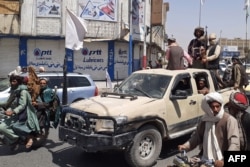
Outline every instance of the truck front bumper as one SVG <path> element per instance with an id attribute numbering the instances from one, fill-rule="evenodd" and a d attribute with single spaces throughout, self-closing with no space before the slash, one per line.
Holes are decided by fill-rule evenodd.
<path id="1" fill-rule="evenodd" d="M 128 132 L 120 134 L 115 135 L 97 134 L 88 134 L 80 133 L 72 129 L 66 128 L 60 125 L 59 130 L 59 139 L 68 143 L 72 145 L 77 145 L 75 146 L 80 147 L 83 149 L 88 152 L 92 152 L 108 150 L 115 149 L 120 149 L 124 147 L 129 145 L 132 141 L 136 133 L 136 131 Z"/>

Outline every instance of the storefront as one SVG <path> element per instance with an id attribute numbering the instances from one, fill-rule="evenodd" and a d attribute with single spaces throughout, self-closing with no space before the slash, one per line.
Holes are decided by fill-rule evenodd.
<path id="1" fill-rule="evenodd" d="M 0 62 L 1 68 L 0 74 L 0 78 L 7 77 L 8 73 L 12 71 L 19 65 L 22 67 L 26 67 L 31 65 L 37 69 L 41 66 L 45 67 L 46 71 L 63 71 L 64 60 L 66 52 L 65 47 L 65 43 L 64 39 L 58 38 L 47 39 L 43 38 L 41 39 L 35 38 L 21 37 L 19 38 L 1 38 L 0 41 L 1 48 L 0 52 L 0 56 L 3 61 Z M 67 60 L 68 72 L 78 72 L 88 74 L 95 80 L 106 80 L 106 70 L 107 70 L 112 80 L 120 80 L 125 79 L 128 75 L 128 66 L 129 46 L 127 42 L 111 41 L 104 41 L 102 42 L 84 42 L 84 47 L 80 50 L 76 51 L 72 51 L 72 55 L 67 55 Z M 138 44 L 134 44 L 133 49 L 133 59 L 132 66 L 133 71 L 140 69 L 141 65 L 142 46 Z M 157 56 L 153 55 L 150 59 L 154 61 Z"/>
<path id="2" fill-rule="evenodd" d="M 80 50 L 76 51 L 72 51 L 72 55 L 67 53 L 67 58 L 68 72 L 78 72 L 88 74 L 95 80 L 106 80 L 106 70 L 107 70 L 112 80 L 120 80 L 125 79 L 128 75 L 128 62 L 129 48 L 128 43 L 124 42 L 106 41 L 101 42 L 84 42 L 84 47 Z M 27 45 L 23 44 L 21 48 L 25 54 L 20 56 L 25 60 L 27 59 L 27 61 L 21 61 L 21 66 L 27 66 L 32 65 L 37 69 L 41 66 L 45 67 L 46 71 L 63 71 L 64 58 L 66 53 L 65 48 L 64 39 L 26 39 L 22 38 L 22 43 L 27 43 Z M 139 63 L 139 54 L 136 48 L 133 53 L 136 53 L 132 60 L 134 60 L 133 65 L 134 65 L 133 69 L 137 70 L 139 65 L 135 65 Z M 27 52 L 24 51 L 27 50 Z"/>
<path id="3" fill-rule="evenodd" d="M 1 70 L 0 71 L 0 78 L 6 78 L 10 72 L 16 69 L 16 68 L 19 64 L 19 38 L 0 38 L 0 57 L 1 61 L 0 62 L 0 66 Z"/>

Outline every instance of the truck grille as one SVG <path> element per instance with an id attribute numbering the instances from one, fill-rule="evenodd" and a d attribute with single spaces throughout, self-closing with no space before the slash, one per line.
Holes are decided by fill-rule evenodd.
<path id="1" fill-rule="evenodd" d="M 63 115 L 62 121 L 65 127 L 75 130 L 80 132 L 87 133 L 89 134 L 94 132 L 96 127 L 96 119 L 94 119 L 92 118 L 97 116 L 96 115 L 84 112 L 84 111 L 73 108 L 67 106 L 62 109 L 62 117 Z"/>
<path id="2" fill-rule="evenodd" d="M 65 119 L 66 117 L 65 122 L 65 126 L 69 128 L 69 129 L 73 129 L 80 132 L 87 133 L 91 133 L 95 132 L 96 124 L 96 119 L 84 117 L 76 115 L 69 113 L 67 113 Z"/>
<path id="3" fill-rule="evenodd" d="M 62 111 L 62 114 L 61 125 L 66 127 L 67 128 L 77 131 L 81 133 L 89 134 L 98 133 L 106 133 L 115 132 L 113 131 L 117 129 L 117 123 L 115 119 L 111 117 L 107 116 L 99 116 L 95 114 L 85 112 L 74 108 L 68 107 L 64 107 Z M 104 129 L 103 130 L 102 124 L 104 120 L 109 120 L 113 126 L 111 129 L 107 129 L 107 127 Z"/>

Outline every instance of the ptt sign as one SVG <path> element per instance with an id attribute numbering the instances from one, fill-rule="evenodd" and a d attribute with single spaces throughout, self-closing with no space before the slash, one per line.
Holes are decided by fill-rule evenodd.
<path id="1" fill-rule="evenodd" d="M 82 54 L 82 55 L 86 56 L 97 55 L 102 55 L 102 50 L 101 49 L 93 50 L 88 50 L 87 48 L 83 48 L 81 52 Z"/>
<path id="2" fill-rule="evenodd" d="M 52 54 L 52 50 L 41 50 L 38 48 L 34 49 L 34 50 L 33 54 L 34 52 L 34 56 L 42 56 L 40 57 L 45 56 L 51 56 Z"/>
<path id="3" fill-rule="evenodd" d="M 125 50 L 119 49 L 118 54 L 120 55 L 127 54 L 127 50 Z"/>

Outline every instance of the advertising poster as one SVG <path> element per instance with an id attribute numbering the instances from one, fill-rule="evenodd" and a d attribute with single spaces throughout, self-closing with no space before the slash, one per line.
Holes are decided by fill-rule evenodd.
<path id="1" fill-rule="evenodd" d="M 132 0 L 132 19 L 133 35 L 133 39 L 141 41 L 145 38 L 143 36 L 144 32 L 144 28 L 143 30 L 144 22 L 144 2 L 140 0 Z"/>
<path id="2" fill-rule="evenodd" d="M 115 68 L 114 66 L 115 72 L 115 78 L 119 80 L 128 77 L 128 59 L 129 49 L 127 44 L 123 43 L 116 43 L 115 52 Z"/>
<path id="3" fill-rule="evenodd" d="M 36 8 L 37 13 L 37 17 L 61 17 L 61 0 L 37 0 L 36 6 L 37 10 Z"/>
<path id="4" fill-rule="evenodd" d="M 79 14 L 82 18 L 91 20 L 110 21 L 117 21 L 117 0 L 79 0 Z"/>
<path id="5" fill-rule="evenodd" d="M 55 41 L 47 40 L 37 40 L 33 39 L 35 40 L 29 40 L 28 43 L 28 51 L 27 56 L 28 54 L 27 62 L 28 66 L 30 65 L 36 68 L 37 69 L 41 66 L 43 66 L 44 67 L 46 71 L 61 71 L 63 70 L 63 66 L 65 54 L 64 45 L 64 41 L 62 40 Z"/>
<path id="6" fill-rule="evenodd" d="M 106 71 L 108 63 L 108 43 L 106 42 L 96 42 L 94 45 L 89 43 L 85 43 L 83 48 L 81 50 L 77 51 L 74 52 L 74 72 L 77 72 L 89 74 L 91 75 L 92 79 L 97 80 L 102 80 L 106 78 Z"/>

